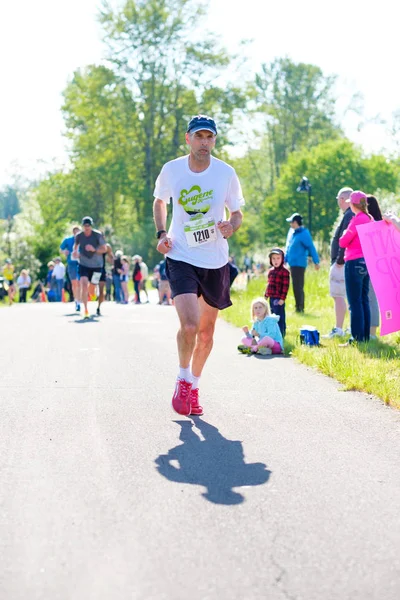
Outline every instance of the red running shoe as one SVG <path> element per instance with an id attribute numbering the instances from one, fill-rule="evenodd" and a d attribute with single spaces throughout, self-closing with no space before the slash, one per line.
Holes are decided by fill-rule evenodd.
<path id="1" fill-rule="evenodd" d="M 190 393 L 191 413 L 189 414 L 199 416 L 203 415 L 203 408 L 199 403 L 199 390 L 198 388 L 194 389 L 192 388 Z"/>
<path id="2" fill-rule="evenodd" d="M 181 415 L 188 416 L 191 414 L 191 410 L 190 395 L 192 384 L 183 379 L 178 378 L 176 384 L 175 390 L 172 399 L 172 407 L 177 413 Z"/>

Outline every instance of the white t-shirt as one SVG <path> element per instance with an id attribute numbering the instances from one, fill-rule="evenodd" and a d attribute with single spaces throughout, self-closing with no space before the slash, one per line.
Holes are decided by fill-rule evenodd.
<path id="1" fill-rule="evenodd" d="M 148 268 L 146 264 L 147 263 L 142 262 L 141 261 L 140 266 L 142 277 L 143 280 L 147 280 L 148 278 Z"/>
<path id="2" fill-rule="evenodd" d="M 56 263 L 53 270 L 52 276 L 56 278 L 57 279 L 63 279 L 65 275 L 65 268 L 63 264 L 64 263 Z"/>
<path id="3" fill-rule="evenodd" d="M 27 288 L 31 285 L 31 279 L 29 275 L 25 276 L 20 275 L 17 280 L 17 283 L 18 287 L 22 289 Z"/>
<path id="4" fill-rule="evenodd" d="M 189 167 L 188 155 L 169 162 L 164 165 L 155 185 L 154 196 L 168 203 L 173 199 L 173 213 L 171 225 L 168 234 L 172 241 L 172 248 L 166 256 L 172 259 L 186 262 L 198 267 L 215 269 L 223 266 L 228 263 L 229 250 L 227 241 L 215 226 L 220 221 L 226 219 L 225 206 L 232 212 L 237 211 L 245 203 L 239 181 L 234 169 L 224 162 L 212 156 L 209 167 L 201 173 L 192 172 Z M 203 233 L 190 234 L 186 233 L 198 222 L 206 222 Z M 203 214 L 204 218 L 197 221 Z"/>

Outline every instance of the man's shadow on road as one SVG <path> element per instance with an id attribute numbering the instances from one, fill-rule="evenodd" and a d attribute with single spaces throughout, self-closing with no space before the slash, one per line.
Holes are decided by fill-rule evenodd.
<path id="1" fill-rule="evenodd" d="M 78 314 L 79 318 L 77 319 L 68 321 L 71 323 L 78 324 L 98 323 L 100 318 L 96 315 L 91 315 L 87 318 L 82 317 Z M 74 316 L 78 316 L 76 314 L 76 312 Z M 69 315 L 64 315 L 67 316 L 71 316 Z"/>
<path id="2" fill-rule="evenodd" d="M 180 425 L 181 429 L 179 438 L 183 443 L 169 450 L 168 454 L 159 456 L 155 461 L 159 473 L 171 481 L 179 483 L 187 483 L 205 487 L 207 491 L 202 494 L 207 500 L 215 504 L 232 505 L 243 503 L 245 498 L 241 493 L 235 492 L 233 488 L 266 484 L 271 474 L 264 463 L 245 463 L 242 442 L 225 439 L 216 427 L 196 417 L 193 421 L 175 421 Z M 204 441 L 192 430 L 194 425 L 201 431 Z"/>

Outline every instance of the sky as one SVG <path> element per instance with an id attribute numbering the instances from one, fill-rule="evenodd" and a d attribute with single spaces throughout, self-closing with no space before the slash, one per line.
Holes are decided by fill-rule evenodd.
<path id="1" fill-rule="evenodd" d="M 232 52 L 238 51 L 238 41 L 244 39 L 254 40 L 245 48 L 249 73 L 257 71 L 263 62 L 269 62 L 276 57 L 289 56 L 293 61 L 311 63 L 320 66 L 325 75 L 336 74 L 337 113 L 347 136 L 370 152 L 392 149 L 388 125 L 378 124 L 381 119 L 389 121 L 393 112 L 400 109 L 400 81 L 398 75 L 398 18 L 400 10 L 392 0 L 382 0 L 369 6 L 359 0 L 302 0 L 288 0 L 279 2 L 268 0 L 209 0 L 210 9 L 207 21 L 202 27 L 216 32 L 222 43 Z M 67 161 L 66 142 L 62 135 L 63 123 L 61 112 L 62 92 L 76 68 L 102 61 L 104 50 L 101 41 L 101 30 L 96 18 L 101 0 L 0 0 L 0 166 L 0 188 L 10 182 L 15 172 L 29 179 Z M 343 114 L 354 93 L 362 93 L 365 125 L 359 132 L 358 127 L 360 119 L 351 113 Z"/>

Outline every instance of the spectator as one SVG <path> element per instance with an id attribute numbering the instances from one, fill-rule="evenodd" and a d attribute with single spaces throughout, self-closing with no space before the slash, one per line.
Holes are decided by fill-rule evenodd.
<path id="1" fill-rule="evenodd" d="M 34 302 L 41 302 L 43 298 L 44 302 L 45 301 L 46 295 L 45 288 L 42 282 L 42 281 L 39 280 L 35 287 L 31 296 L 31 300 Z"/>
<path id="2" fill-rule="evenodd" d="M 246 253 L 244 259 L 243 263 L 244 265 L 244 271 L 247 273 L 251 273 L 252 267 L 252 261 L 251 257 L 249 257 L 248 253 Z"/>
<path id="3" fill-rule="evenodd" d="M 290 267 L 294 296 L 295 298 L 296 312 L 303 313 L 305 304 L 304 286 L 305 272 L 308 261 L 308 255 L 310 254 L 315 265 L 317 271 L 320 267 L 318 254 L 312 240 L 310 232 L 302 224 L 302 217 L 299 213 L 295 213 L 285 221 L 290 222 L 290 226 L 293 230 L 293 235 L 291 236 L 287 250 L 286 259 Z"/>
<path id="4" fill-rule="evenodd" d="M 367 202 L 367 198 L 366 194 L 358 190 L 351 193 L 350 198 L 347 200 L 354 215 L 350 222 L 348 227 L 339 240 L 340 247 L 345 248 L 345 275 L 346 291 L 350 310 L 351 330 L 352 338 L 344 345 L 355 342 L 368 341 L 370 336 L 370 311 L 368 295 L 369 289 L 369 276 L 357 230 L 357 226 L 365 223 L 369 223 L 372 219 L 368 212 Z"/>
<path id="5" fill-rule="evenodd" d="M 54 266 L 52 274 L 52 279 L 53 277 L 55 283 L 56 301 L 61 303 L 62 299 L 62 291 L 64 286 L 65 268 L 59 257 L 55 257 Z"/>
<path id="6" fill-rule="evenodd" d="M 46 277 L 46 285 L 47 297 L 49 302 L 55 302 L 56 300 L 55 281 L 53 277 L 53 272 L 55 263 L 53 261 L 49 261 L 47 264 L 48 270 Z"/>
<path id="7" fill-rule="evenodd" d="M 340 209 L 344 214 L 334 234 L 331 244 L 331 264 L 329 278 L 330 295 L 334 301 L 336 322 L 330 333 L 322 337 L 331 338 L 344 335 L 343 329 L 345 316 L 347 311 L 345 278 L 344 271 L 344 249 L 339 246 L 339 240 L 343 233 L 347 228 L 354 215 L 347 201 L 354 189 L 348 187 L 344 187 L 339 190 L 336 198 Z"/>
<path id="8" fill-rule="evenodd" d="M 142 276 L 140 264 L 141 258 L 139 255 L 133 255 L 132 259 L 134 263 L 133 272 L 133 276 L 132 274 L 133 279 L 135 294 L 135 304 L 141 304 L 140 297 L 140 284 L 142 280 Z"/>
<path id="9" fill-rule="evenodd" d="M 112 290 L 113 280 L 112 274 L 108 272 L 106 272 L 106 301 L 111 301 Z"/>
<path id="10" fill-rule="evenodd" d="M 383 218 L 386 222 L 391 223 L 392 223 L 395 228 L 399 231 L 400 231 L 400 218 L 392 213 L 390 212 L 384 214 Z"/>
<path id="11" fill-rule="evenodd" d="M 276 315 L 271 315 L 267 299 L 259 297 L 252 301 L 251 308 L 251 312 L 252 324 L 250 330 L 248 326 L 241 327 L 246 336 L 242 340 L 242 344 L 238 345 L 238 350 L 245 354 L 250 354 L 255 353 L 264 355 L 271 354 L 283 354 L 283 338 L 278 323 L 279 317 Z"/>
<path id="12" fill-rule="evenodd" d="M 114 265 L 112 271 L 113 282 L 114 290 L 114 301 L 118 303 L 124 301 L 121 284 L 122 265 L 121 258 L 123 255 L 123 251 L 119 250 L 115 252 L 114 259 Z"/>
<path id="13" fill-rule="evenodd" d="M 148 304 L 149 300 L 147 289 L 148 272 L 148 268 L 142 257 L 140 257 L 140 268 L 142 276 L 142 279 L 139 286 L 140 290 L 144 292 L 146 296 L 146 304 L 147 302 Z"/>
<path id="14" fill-rule="evenodd" d="M 166 261 L 165 259 L 159 263 L 159 271 L 158 269 L 159 277 L 159 283 L 158 287 L 159 297 L 159 306 L 165 303 L 169 305 L 171 304 L 171 291 L 166 272 Z"/>
<path id="15" fill-rule="evenodd" d="M 129 298 L 128 284 L 129 278 L 129 261 L 126 256 L 122 256 L 121 259 L 121 276 L 120 274 L 121 288 L 123 297 L 122 304 L 128 304 Z"/>
<path id="16" fill-rule="evenodd" d="M 19 289 L 19 302 L 22 303 L 26 303 L 26 300 L 27 292 L 31 286 L 31 279 L 26 269 L 22 269 L 20 275 L 17 280 L 17 285 Z"/>
<path id="17" fill-rule="evenodd" d="M 14 280 L 14 274 L 15 268 L 12 263 L 11 259 L 7 259 L 3 268 L 3 272 L 4 278 L 7 283 L 7 289 L 9 305 L 11 306 L 15 296 L 16 290 Z"/>
<path id="18" fill-rule="evenodd" d="M 376 295 L 371 280 L 369 286 L 369 301 L 371 318 L 370 327 L 370 339 L 377 339 L 377 329 L 380 324 L 380 318 L 379 307 Z M 377 200 L 375 196 L 371 195 L 367 195 L 367 202 L 368 212 L 372 217 L 376 221 L 383 221 L 382 213 Z"/>
<path id="19" fill-rule="evenodd" d="M 271 313 L 279 316 L 279 321 L 278 323 L 282 336 L 285 337 L 286 331 L 286 324 L 285 303 L 290 281 L 290 273 L 284 266 L 284 252 L 279 248 L 273 248 L 269 254 L 270 263 L 271 267 L 268 273 L 268 284 L 265 293 L 265 297 L 269 299 Z"/>

